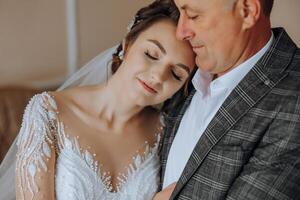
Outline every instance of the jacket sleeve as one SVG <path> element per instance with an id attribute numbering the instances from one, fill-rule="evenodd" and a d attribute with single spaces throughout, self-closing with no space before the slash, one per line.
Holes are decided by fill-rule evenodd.
<path id="1" fill-rule="evenodd" d="M 226 199 L 230 200 L 235 199 L 247 200 L 270 199 L 286 200 L 291 199 L 300 199 L 300 114 L 296 111 L 291 112 L 280 112 L 273 122 L 269 127 L 267 131 L 260 141 L 249 160 L 249 162 L 244 166 L 240 175 L 236 178 L 227 195 Z"/>

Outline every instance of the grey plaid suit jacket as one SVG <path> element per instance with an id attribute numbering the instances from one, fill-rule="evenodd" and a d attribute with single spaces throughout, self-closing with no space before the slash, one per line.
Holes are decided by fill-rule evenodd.
<path id="1" fill-rule="evenodd" d="M 189 199 L 216 200 L 227 199 L 231 200 L 236 199 L 244 200 L 251 199 L 278 199 L 282 200 L 295 199 L 300 199 L 300 51 L 282 28 L 273 29 L 275 38 L 270 49 L 266 53 L 230 94 L 214 117 L 201 137 L 193 151 L 170 199 L 191 200 Z M 183 104 L 169 112 L 164 114 L 165 131 L 160 153 L 162 166 L 161 173 L 161 179 L 163 181 L 168 153 L 183 115 L 195 92 L 193 88 L 190 94 Z"/>

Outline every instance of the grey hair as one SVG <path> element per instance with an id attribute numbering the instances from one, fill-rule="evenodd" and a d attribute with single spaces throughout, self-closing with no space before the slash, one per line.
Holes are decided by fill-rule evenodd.
<path id="1" fill-rule="evenodd" d="M 269 17 L 271 13 L 273 7 L 274 1 L 275 0 L 260 0 L 262 8 L 262 10 L 265 16 Z M 238 0 L 224 0 L 226 1 L 225 6 L 226 9 L 230 9 L 230 10 L 235 8 L 235 6 Z"/>

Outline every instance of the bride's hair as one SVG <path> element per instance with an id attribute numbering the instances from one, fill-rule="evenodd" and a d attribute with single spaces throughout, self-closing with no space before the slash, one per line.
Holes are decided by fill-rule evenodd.
<path id="1" fill-rule="evenodd" d="M 134 18 L 133 23 L 129 29 L 130 29 L 126 36 L 124 42 L 125 40 L 124 50 L 122 43 L 120 43 L 116 50 L 116 51 L 112 56 L 112 62 L 111 66 L 112 70 L 112 73 L 115 73 L 121 64 L 122 63 L 122 59 L 121 57 L 126 54 L 126 52 L 129 46 L 133 44 L 140 34 L 156 22 L 163 19 L 169 19 L 173 21 L 176 25 L 178 16 L 174 9 L 174 8 L 170 2 L 171 1 L 162 0 L 158 0 L 156 1 L 155 1 L 149 5 L 140 9 L 136 14 Z"/>
<path id="2" fill-rule="evenodd" d="M 130 45 L 132 45 L 139 35 L 153 24 L 158 21 L 164 19 L 169 19 L 175 23 L 173 24 L 177 24 L 179 16 L 179 13 L 177 8 L 173 1 L 169 0 L 157 0 L 149 5 L 140 9 L 136 14 L 132 24 L 129 31 L 125 37 L 125 41 L 124 50 L 122 43 L 117 47 L 116 52 L 112 54 L 111 70 L 114 74 L 122 63 L 122 56 L 126 54 L 126 51 Z M 164 104 L 161 110 L 163 113 L 167 113 L 175 107 L 181 104 L 185 99 L 188 95 L 190 89 L 191 91 L 191 84 L 189 84 L 192 77 L 196 70 L 196 66 L 188 78 L 188 79 L 182 88 L 178 92 L 173 95 L 172 99 L 167 100 Z"/>

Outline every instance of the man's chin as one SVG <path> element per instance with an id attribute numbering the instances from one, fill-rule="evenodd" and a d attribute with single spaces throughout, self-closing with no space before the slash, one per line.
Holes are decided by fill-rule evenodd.
<path id="1" fill-rule="evenodd" d="M 199 67 L 203 65 L 202 60 L 198 57 L 200 56 L 196 55 L 195 60 L 196 65 Z"/>
<path id="2" fill-rule="evenodd" d="M 202 70 L 203 71 L 207 71 L 208 70 L 207 65 L 207 63 L 202 60 L 204 59 L 200 59 L 197 55 L 196 58 L 195 62 L 198 68 Z"/>
<path id="3" fill-rule="evenodd" d="M 213 74 L 214 74 L 214 69 L 211 64 L 211 63 L 203 61 L 204 60 L 197 59 L 197 58 L 196 56 L 196 61 L 195 61 L 198 68 L 202 71 L 207 72 Z"/>

